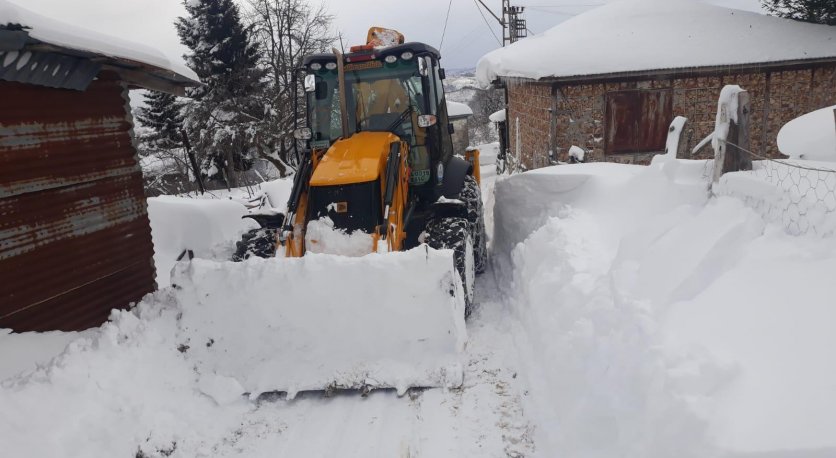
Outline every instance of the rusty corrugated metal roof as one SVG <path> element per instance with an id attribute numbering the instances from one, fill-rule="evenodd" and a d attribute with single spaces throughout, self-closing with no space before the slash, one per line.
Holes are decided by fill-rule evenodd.
<path id="1" fill-rule="evenodd" d="M 89 59 L 47 52 L 29 51 L 0 51 L 0 80 L 12 81 L 58 88 L 65 88 L 79 90 L 85 90 L 99 72 L 102 65 Z"/>
<path id="2" fill-rule="evenodd" d="M 141 175 L 131 137 L 132 126 L 127 108 L 127 88 L 114 77 L 101 76 L 83 92 L 48 88 L 0 81 L 0 267 L 0 326 L 17 330 L 78 330 L 101 324 L 113 308 L 125 308 L 155 288 L 152 243 Z"/>

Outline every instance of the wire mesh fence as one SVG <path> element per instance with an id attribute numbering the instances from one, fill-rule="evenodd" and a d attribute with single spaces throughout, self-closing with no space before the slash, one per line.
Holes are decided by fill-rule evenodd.
<path id="1" fill-rule="evenodd" d="M 767 219 L 782 224 L 788 232 L 794 235 L 801 235 L 810 233 L 820 235 L 833 235 L 836 230 L 836 168 L 805 161 L 773 159 L 741 147 L 731 142 L 725 142 L 729 145 L 736 147 L 749 154 L 753 160 L 752 170 L 725 174 L 713 188 L 716 195 L 733 195 L 743 200 Z M 714 160 L 707 161 L 705 173 L 706 178 L 713 176 Z"/>

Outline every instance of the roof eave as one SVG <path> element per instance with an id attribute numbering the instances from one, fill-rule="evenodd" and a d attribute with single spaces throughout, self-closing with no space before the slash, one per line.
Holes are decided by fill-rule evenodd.
<path id="1" fill-rule="evenodd" d="M 492 84 L 503 83 L 511 80 L 535 83 L 592 83 L 670 77 L 695 76 L 706 76 L 765 70 L 790 70 L 808 67 L 820 64 L 836 64 L 836 56 L 822 58 L 802 59 L 755 63 L 692 67 L 686 67 L 630 71 L 583 75 L 577 75 L 558 77 L 531 78 L 510 76 L 500 76 Z"/>
<path id="2" fill-rule="evenodd" d="M 101 70 L 108 70 L 116 72 L 130 87 L 143 88 L 165 92 L 184 97 L 187 87 L 200 86 L 199 82 L 170 70 L 146 63 L 90 51 L 76 49 L 41 41 L 33 38 L 26 31 L 10 30 L 0 30 L 0 51 L 37 52 L 51 53 L 84 59 L 101 66 Z"/>

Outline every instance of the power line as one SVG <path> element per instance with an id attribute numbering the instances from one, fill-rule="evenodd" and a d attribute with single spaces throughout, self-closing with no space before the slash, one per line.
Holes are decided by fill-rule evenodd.
<path id="1" fill-rule="evenodd" d="M 502 46 L 502 42 L 501 41 L 497 36 L 491 27 L 480 6 L 479 5 L 476 0 L 474 0 L 474 4 L 475 4 L 480 14 L 489 30 L 494 37 L 500 47 Z"/>
<path id="2" fill-rule="evenodd" d="M 452 0 L 450 0 L 448 4 L 448 7 L 444 24 L 443 30 L 439 47 L 439 51 L 441 51 L 443 46 L 444 38 L 445 37 L 450 13 L 452 4 Z"/>
<path id="3" fill-rule="evenodd" d="M 575 4 L 553 5 L 520 5 L 526 8 L 559 8 L 576 7 L 599 6 L 604 5 L 604 3 L 590 3 L 586 4 Z"/>

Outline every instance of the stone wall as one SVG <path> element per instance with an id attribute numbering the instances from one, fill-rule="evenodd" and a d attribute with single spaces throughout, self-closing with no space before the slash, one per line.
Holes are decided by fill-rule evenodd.
<path id="1" fill-rule="evenodd" d="M 467 122 L 467 117 L 461 118 L 451 119 L 454 129 L 452 136 L 453 148 L 454 153 L 463 155 L 470 143 Z"/>
<path id="2" fill-rule="evenodd" d="M 724 85 L 737 84 L 750 93 L 752 111 L 750 137 L 752 150 L 774 157 L 781 157 L 776 145 L 777 133 L 786 122 L 802 114 L 824 107 L 836 104 L 836 64 L 820 65 L 810 68 L 779 71 L 751 71 L 709 76 L 680 75 L 642 80 L 580 84 L 560 84 L 507 81 L 509 101 L 508 110 L 509 145 L 511 153 L 516 153 L 517 123 L 519 118 L 520 154 L 527 168 L 537 168 L 548 164 L 548 153 L 551 147 L 559 160 L 566 161 L 569 147 L 576 144 L 587 151 L 587 161 L 601 161 L 648 164 L 653 155 L 662 151 L 632 154 L 605 154 L 604 146 L 606 94 L 613 91 L 670 88 L 673 94 L 673 116 L 685 116 L 690 121 L 683 137 L 688 146 L 688 151 L 713 130 L 719 93 Z M 694 158 L 714 156 L 710 147 Z"/>

